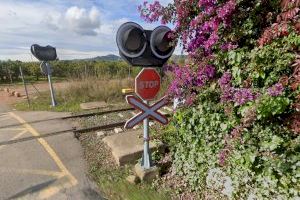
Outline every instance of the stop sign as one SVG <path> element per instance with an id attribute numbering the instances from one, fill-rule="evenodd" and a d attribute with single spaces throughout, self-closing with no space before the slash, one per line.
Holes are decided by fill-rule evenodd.
<path id="1" fill-rule="evenodd" d="M 135 91 L 138 96 L 142 99 L 145 100 L 150 100 L 154 99 L 158 92 L 159 92 L 161 83 L 161 78 L 158 72 L 153 68 L 144 68 L 138 75 L 135 80 Z"/>

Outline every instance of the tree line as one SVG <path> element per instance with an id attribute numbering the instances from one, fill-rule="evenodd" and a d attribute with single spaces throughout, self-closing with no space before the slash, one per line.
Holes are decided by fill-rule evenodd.
<path id="1" fill-rule="evenodd" d="M 94 76 L 92 77 L 107 78 L 124 78 L 130 76 L 134 76 L 138 73 L 139 69 L 130 67 L 126 62 L 122 61 L 84 61 L 54 61 L 50 63 L 53 69 L 52 75 L 55 77 L 64 78 L 79 79 Z M 9 60 L 7 61 L 0 61 L 0 83 L 10 83 L 16 82 L 21 80 L 20 71 L 20 67 L 22 68 L 25 78 L 29 78 L 35 81 L 39 81 L 44 76 L 41 72 L 40 67 L 40 62 L 29 62 L 13 61 Z"/>

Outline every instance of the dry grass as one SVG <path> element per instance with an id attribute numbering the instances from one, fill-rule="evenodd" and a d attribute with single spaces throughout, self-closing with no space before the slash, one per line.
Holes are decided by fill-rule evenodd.
<path id="1" fill-rule="evenodd" d="M 110 104 L 119 103 L 125 103 L 125 100 L 121 90 L 124 88 L 133 87 L 134 83 L 133 79 L 102 79 L 91 77 L 79 80 L 72 80 L 68 82 L 66 86 L 62 89 L 56 91 L 56 99 L 59 106 L 53 107 L 48 106 L 51 104 L 50 99 L 49 92 L 42 92 L 41 95 L 36 98 L 31 100 L 31 106 L 29 109 L 26 101 L 23 101 L 15 105 L 15 108 L 19 110 L 41 110 L 71 112 L 76 112 L 81 111 L 80 107 L 80 103 L 88 102 L 93 101 L 104 101 Z"/>
<path id="2" fill-rule="evenodd" d="M 133 79 L 108 79 L 100 80 L 96 78 L 87 78 L 80 81 L 71 81 L 68 87 L 64 90 L 59 92 L 59 96 L 66 102 L 68 101 L 75 102 L 99 101 L 112 102 L 124 101 L 124 99 L 121 92 L 122 88 L 133 87 L 134 83 Z"/>

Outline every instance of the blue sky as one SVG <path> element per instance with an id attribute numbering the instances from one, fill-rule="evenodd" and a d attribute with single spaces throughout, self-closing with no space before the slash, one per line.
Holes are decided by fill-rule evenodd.
<path id="1" fill-rule="evenodd" d="M 35 60 L 31 55 L 29 50 L 31 45 L 35 43 L 43 45 L 51 45 L 56 47 L 60 59 L 86 58 L 110 54 L 118 54 L 117 48 L 115 42 L 115 35 L 118 28 L 122 23 L 129 21 L 134 21 L 139 23 L 146 29 L 150 29 L 159 24 L 147 24 L 140 19 L 137 6 L 144 1 L 138 0 L 38 0 L 0 0 L 0 19 L 1 23 L 0 32 L 0 60 L 5 60 L 10 59 L 14 60 L 31 61 Z M 170 0 L 162 0 L 163 5 L 172 1 Z"/>

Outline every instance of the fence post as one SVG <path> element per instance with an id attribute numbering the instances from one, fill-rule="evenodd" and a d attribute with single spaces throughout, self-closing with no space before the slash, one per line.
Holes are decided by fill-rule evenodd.
<path id="1" fill-rule="evenodd" d="M 25 91 L 27 98 L 28 103 L 28 107 L 30 107 L 30 101 L 27 88 L 25 80 L 23 73 L 22 68 L 20 65 L 19 68 L 22 79 L 25 90 Z"/>

